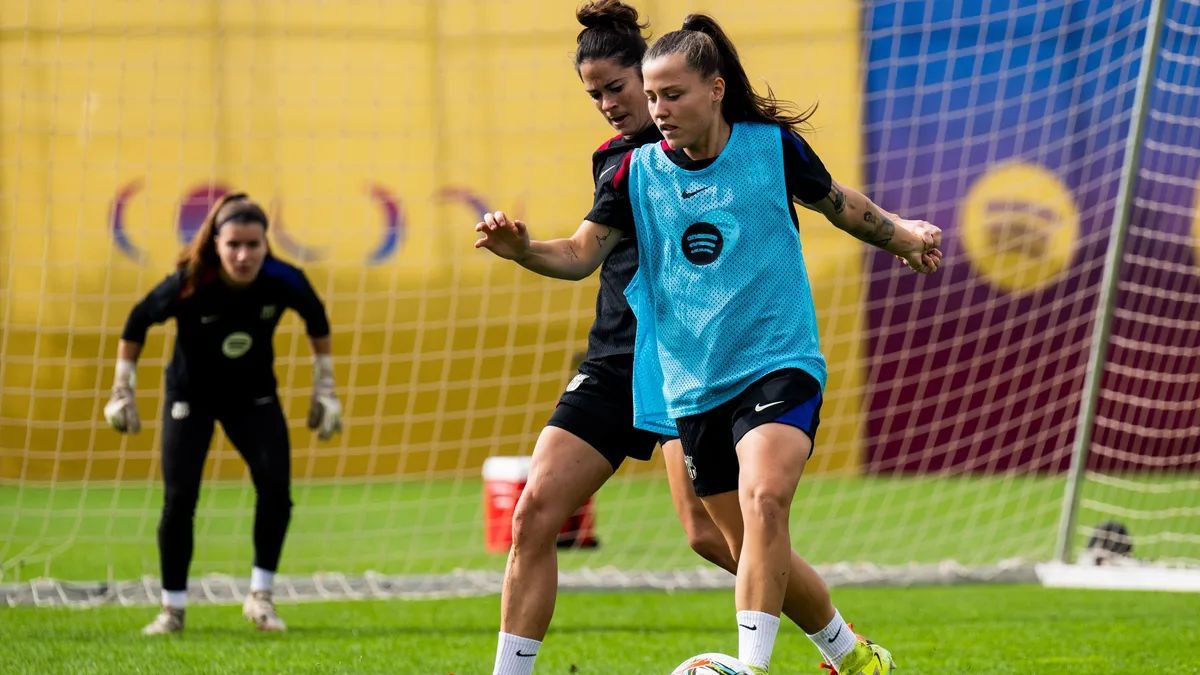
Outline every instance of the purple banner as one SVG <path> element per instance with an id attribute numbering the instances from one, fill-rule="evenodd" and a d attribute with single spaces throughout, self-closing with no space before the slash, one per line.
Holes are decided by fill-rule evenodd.
<path id="1" fill-rule="evenodd" d="M 939 3 L 898 1 L 873 3 L 866 14 L 868 67 L 866 109 L 869 194 L 882 206 L 905 217 L 927 219 L 944 229 L 945 269 L 930 277 L 912 275 L 882 253 L 871 253 L 868 304 L 867 472 L 933 472 L 1059 471 L 1067 467 L 1076 424 L 1105 253 L 1124 156 L 1149 2 L 1141 1 Z"/>

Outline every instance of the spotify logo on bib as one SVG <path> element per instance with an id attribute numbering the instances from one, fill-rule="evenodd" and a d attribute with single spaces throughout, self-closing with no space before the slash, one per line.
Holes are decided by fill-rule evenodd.
<path id="1" fill-rule="evenodd" d="M 250 349 L 252 345 L 252 339 L 250 335 L 241 331 L 232 333 L 226 337 L 222 344 L 222 352 L 229 358 L 238 358 L 246 354 Z"/>
<path id="2" fill-rule="evenodd" d="M 690 226 L 685 232 L 681 242 L 684 255 L 692 263 L 699 266 L 707 265 L 715 261 L 721 253 L 723 245 L 723 239 L 721 233 L 712 223 L 699 222 Z"/>

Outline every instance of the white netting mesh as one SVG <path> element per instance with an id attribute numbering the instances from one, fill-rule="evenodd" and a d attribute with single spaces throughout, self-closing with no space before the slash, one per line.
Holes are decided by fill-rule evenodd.
<path id="1" fill-rule="evenodd" d="M 120 325 L 132 304 L 161 278 L 209 199 L 222 189 L 243 188 L 273 208 L 273 247 L 304 267 L 331 309 L 347 432 L 330 444 L 317 443 L 301 425 L 309 387 L 308 349 L 299 320 L 284 319 L 276 344 L 281 393 L 292 423 L 295 514 L 281 569 L 306 588 L 340 578 L 354 588 L 380 578 L 453 588 L 464 573 L 488 587 L 503 568 L 503 555 L 485 552 L 480 467 L 489 456 L 527 454 L 585 345 L 596 285 L 539 278 L 470 248 L 471 227 L 482 209 L 504 207 L 525 216 L 537 237 L 571 233 L 591 202 L 588 153 L 608 135 L 571 71 L 575 3 L 470 0 L 390 2 L 129 3 L 118 0 L 0 1 L 0 314 L 0 581 L 27 589 L 40 577 L 118 583 L 157 573 L 159 388 L 173 330 L 155 329 L 144 351 L 138 402 L 147 427 L 140 437 L 120 438 L 99 423 Z M 886 208 L 945 228 L 948 268 L 935 277 L 917 278 L 805 211 L 801 226 L 830 375 L 817 452 L 797 493 L 793 528 L 797 549 L 818 563 L 862 570 L 871 582 L 902 570 L 1018 569 L 1051 555 L 1117 184 L 1120 178 L 1149 1 L 1054 3 L 773 2 L 735 6 L 682 1 L 647 5 L 656 35 L 673 29 L 686 11 L 711 10 L 738 44 L 753 79 L 802 104 L 821 101 L 810 140 L 838 180 L 861 187 Z M 1171 2 L 1113 343 L 1080 525 L 1082 536 L 1101 517 L 1125 518 L 1149 554 L 1194 561 L 1195 465 L 1170 459 L 1196 439 L 1195 249 L 1197 22 L 1195 3 Z M 596 498 L 600 548 L 563 554 L 563 570 L 621 587 L 651 574 L 708 580 L 683 538 L 657 460 L 624 469 Z M 254 493 L 240 459 L 222 437 L 214 445 L 197 514 L 194 573 L 209 593 L 248 573 Z M 1130 476 L 1107 446 L 1156 471 Z"/>
<path id="2" fill-rule="evenodd" d="M 1133 541 L 1132 556 L 1165 563 L 1200 566 L 1200 473 L 1200 293 L 1200 109 L 1200 2 L 1179 0 L 1164 4 L 1159 53 L 1149 89 L 1141 160 L 1135 174 L 1132 208 L 1116 289 L 1107 360 L 1104 365 L 1087 470 L 1082 486 L 1076 544 L 1082 544 L 1098 521 L 1116 521 L 1126 526 Z"/>

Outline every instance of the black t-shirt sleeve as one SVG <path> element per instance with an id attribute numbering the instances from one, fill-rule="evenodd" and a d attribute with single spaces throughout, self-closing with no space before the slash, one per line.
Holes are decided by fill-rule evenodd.
<path id="1" fill-rule="evenodd" d="M 324 305 L 304 273 L 297 268 L 295 272 L 295 278 L 291 286 L 291 297 L 289 301 L 290 306 L 300 314 L 306 325 L 306 334 L 312 338 L 322 338 L 330 335 L 330 327 Z"/>
<path id="2" fill-rule="evenodd" d="M 598 179 L 595 198 L 592 210 L 585 216 L 586 220 L 622 230 L 626 237 L 633 237 L 635 233 L 633 214 L 628 189 L 628 180 L 632 157 L 632 150 L 623 156 L 619 164 Z"/>
<path id="3" fill-rule="evenodd" d="M 605 151 L 610 142 L 606 143 L 592 155 L 592 172 L 594 187 L 594 197 L 599 195 L 602 180 L 606 177 L 606 156 Z"/>
<path id="4" fill-rule="evenodd" d="M 167 277 L 161 282 L 131 310 L 122 333 L 122 340 L 139 344 L 144 344 L 150 326 L 162 323 L 175 316 L 184 279 L 184 271 L 177 271 Z"/>
<path id="5" fill-rule="evenodd" d="M 832 178 L 816 153 L 802 137 L 788 129 L 781 127 L 785 176 L 789 194 L 793 198 L 807 204 L 813 204 L 828 196 L 832 188 Z"/>

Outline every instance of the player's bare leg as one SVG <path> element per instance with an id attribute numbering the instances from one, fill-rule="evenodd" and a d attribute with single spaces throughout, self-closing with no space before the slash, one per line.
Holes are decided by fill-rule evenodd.
<path id="1" fill-rule="evenodd" d="M 738 496 L 744 527 L 735 591 L 739 637 L 739 656 L 755 673 L 765 673 L 770 661 L 789 578 L 792 553 L 788 524 L 792 499 L 811 448 L 811 441 L 807 434 L 794 427 L 780 424 L 766 424 L 750 430 L 737 444 L 739 471 Z"/>
<path id="2" fill-rule="evenodd" d="M 514 658 L 529 659 L 530 667 L 538 645 L 544 637 L 553 614 L 557 591 L 557 536 L 563 524 L 613 473 L 612 465 L 591 446 L 573 434 L 557 427 L 545 427 L 536 444 L 526 485 L 517 503 L 513 517 L 513 544 L 509 554 L 501 596 L 501 633 L 495 672 L 508 672 L 501 663 Z"/>
<path id="3" fill-rule="evenodd" d="M 790 557 L 788 581 L 784 597 L 782 612 L 805 632 L 827 661 L 844 666 L 852 665 L 848 661 L 867 659 L 878 658 L 888 669 L 895 667 L 890 655 L 879 646 L 856 638 L 834 606 L 827 586 L 813 567 L 792 550 Z M 735 491 L 703 498 L 705 505 L 730 539 L 729 544 L 734 557 L 740 557 L 743 533 L 742 518 L 738 496 Z M 846 675 L 853 675 L 856 671 L 846 669 Z M 891 672 L 885 668 L 881 673 Z"/>
<path id="4" fill-rule="evenodd" d="M 739 446 L 740 486 L 738 491 L 704 497 L 704 504 L 726 538 L 732 554 L 738 560 L 737 603 L 739 610 L 739 629 L 740 657 L 764 672 L 772 649 L 780 610 L 809 635 L 818 633 L 833 622 L 841 624 L 824 582 L 812 567 L 791 549 L 787 523 L 791 500 L 811 447 L 808 436 L 796 428 L 779 424 L 768 424 L 757 428 L 746 435 Z M 761 553 L 758 563 L 743 554 L 754 539 L 747 536 L 744 518 L 748 515 L 757 518 L 760 531 L 758 545 L 766 538 L 779 549 L 767 552 L 783 559 L 786 573 L 768 572 L 776 585 L 756 593 L 742 594 L 747 582 L 764 573 Z M 763 461 L 775 446 L 790 442 L 794 447 L 779 454 L 792 465 L 780 467 L 776 460 Z M 753 444 L 747 452 L 741 448 L 748 440 Z M 761 526 L 764 521 L 775 529 Z"/>
<path id="5" fill-rule="evenodd" d="M 782 606 L 782 613 L 808 634 L 818 631 L 828 623 L 835 613 L 829 590 L 823 580 L 812 566 L 795 551 L 790 551 L 788 580 Z M 721 527 L 723 533 L 728 533 L 728 545 L 735 560 L 740 560 L 744 530 L 738 492 L 728 492 L 703 498 L 703 501 L 713 518 Z"/>
<path id="6" fill-rule="evenodd" d="M 677 439 L 663 444 L 662 448 L 673 504 L 691 547 L 697 554 L 731 573 L 736 573 L 736 562 L 723 534 L 712 519 L 700 498 L 696 496 L 685 462 L 681 442 Z"/>
<path id="7" fill-rule="evenodd" d="M 750 430 L 738 443 L 739 481 L 738 497 L 743 517 L 744 529 L 736 595 L 738 607 L 778 614 L 781 610 L 789 575 L 791 549 L 788 525 L 792 500 L 811 448 L 811 440 L 802 430 L 783 424 L 766 424 Z"/>

